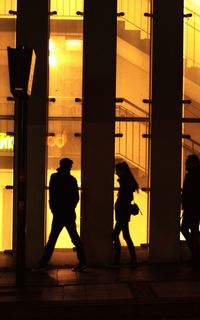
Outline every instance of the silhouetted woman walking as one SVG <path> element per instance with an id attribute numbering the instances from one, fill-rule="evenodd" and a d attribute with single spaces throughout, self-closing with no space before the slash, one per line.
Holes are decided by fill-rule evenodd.
<path id="1" fill-rule="evenodd" d="M 121 246 L 119 236 L 122 230 L 123 237 L 127 244 L 129 251 L 131 259 L 130 260 L 129 265 L 135 267 L 137 264 L 137 259 L 133 242 L 130 236 L 129 230 L 130 212 L 130 205 L 134 197 L 132 193 L 139 189 L 139 186 L 126 162 L 121 162 L 116 165 L 116 174 L 118 175 L 119 189 L 118 196 L 115 205 L 115 215 L 116 223 L 114 228 L 112 237 L 114 246 L 114 264 L 120 264 L 120 258 Z"/>

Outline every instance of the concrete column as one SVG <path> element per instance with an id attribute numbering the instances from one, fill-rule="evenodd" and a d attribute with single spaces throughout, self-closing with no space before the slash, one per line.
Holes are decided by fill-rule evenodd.
<path id="1" fill-rule="evenodd" d="M 36 65 L 32 91 L 32 94 L 28 101 L 28 142 L 27 185 L 27 205 L 26 228 L 26 260 L 27 266 L 31 266 L 36 265 L 42 252 L 44 244 L 44 192 L 46 167 L 45 162 L 46 134 L 47 112 L 48 82 L 48 22 L 49 0 L 18 0 L 17 13 L 17 46 L 22 45 L 34 48 L 36 55 Z"/>
<path id="2" fill-rule="evenodd" d="M 103 264 L 111 260 L 112 240 L 111 236 L 113 225 L 113 189 L 114 159 L 115 105 L 116 61 L 116 16 L 117 0 L 101 0 L 95 1 L 85 0 L 84 13 L 84 42 L 83 65 L 83 111 L 82 134 L 82 180 L 81 235 L 83 239 L 86 250 L 87 259 L 89 264 Z"/>
<path id="3" fill-rule="evenodd" d="M 183 0 L 177 1 L 171 0 L 167 1 L 153 0 L 153 32 L 152 73 L 152 115 L 151 138 L 151 189 L 150 212 L 150 261 L 167 262 L 176 261 L 179 257 L 179 239 L 180 207 L 181 173 L 181 137 L 182 127 L 181 123 L 182 109 L 182 77 L 183 55 Z"/>

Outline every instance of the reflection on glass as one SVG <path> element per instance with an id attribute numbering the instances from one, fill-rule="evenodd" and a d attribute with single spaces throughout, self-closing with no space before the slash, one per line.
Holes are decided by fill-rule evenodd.
<path id="1" fill-rule="evenodd" d="M 122 1 L 118 0 L 118 12 L 122 12 L 126 15 L 118 17 L 117 28 L 117 74 L 116 87 L 117 97 L 123 98 L 123 102 L 116 105 L 116 115 L 117 119 L 115 128 L 115 132 L 122 136 L 115 139 L 115 158 L 116 162 L 126 160 L 133 172 L 139 184 L 140 188 L 139 193 L 135 194 L 135 200 L 138 204 L 143 214 L 136 217 L 132 217 L 130 225 L 130 229 L 135 245 L 139 245 L 148 242 L 148 227 L 147 223 L 148 219 L 147 209 L 148 205 L 148 194 L 140 189 L 148 186 L 149 148 L 149 140 L 143 137 L 149 133 L 149 105 L 143 102 L 144 99 L 149 99 L 150 59 L 150 19 L 144 16 L 145 12 L 151 13 L 151 0 L 132 0 Z M 119 187 L 118 186 L 115 176 L 115 187 Z M 114 196 L 116 201 L 116 191 Z"/>
<path id="2" fill-rule="evenodd" d="M 15 38 L 16 20 L 15 16 L 8 15 L 9 10 L 16 10 L 16 1 L 0 1 L 0 77 L 0 164 L 1 162 L 0 170 L 0 251 L 8 250 L 12 250 L 13 216 L 13 193 L 12 189 L 8 189 L 7 186 L 13 187 L 13 168 L 14 130 L 14 102 L 6 99 L 10 96 L 9 75 L 8 69 L 7 46 L 15 47 Z"/>
<path id="3" fill-rule="evenodd" d="M 182 145 L 183 163 L 182 177 L 184 177 L 186 172 L 185 171 L 185 162 L 189 154 L 198 154 L 196 155 L 200 156 L 200 143 L 198 139 L 199 138 L 200 123 L 188 123 L 186 127 L 187 130 L 184 131 L 187 132 L 186 138 L 184 139 L 183 140 Z M 192 136 L 189 134 L 193 132 L 193 130 L 195 134 L 196 132 L 196 138 L 194 138 L 195 136 Z"/>
<path id="4" fill-rule="evenodd" d="M 183 68 L 184 72 L 183 83 L 184 90 L 183 92 L 183 96 L 185 100 L 191 100 L 191 104 L 183 104 L 183 117 L 187 118 L 187 122 L 184 122 L 182 126 L 182 132 L 188 137 L 185 139 L 183 139 L 182 148 L 182 186 L 185 175 L 185 162 L 189 154 L 196 154 L 200 157 L 200 98 L 200 4 L 198 0 L 184 0 L 184 13 L 190 15 L 190 17 L 184 19 L 184 52 L 183 61 L 184 63 Z M 180 238 L 181 240 L 185 240 L 181 233 Z"/>
<path id="5" fill-rule="evenodd" d="M 7 189 L 7 186 L 13 186 L 13 149 L 14 139 L 13 135 L 14 130 L 13 125 L 13 121 L 9 120 L 0 120 L 0 157 L 1 161 L 0 176 L 0 251 L 8 250 L 12 249 L 13 212 L 13 193 L 12 189 Z"/>
<path id="6" fill-rule="evenodd" d="M 9 15 L 9 11 L 12 10 L 12 11 L 16 11 L 17 5 L 17 0 L 1 0 L 0 3 L 0 14 L 1 18 L 14 18 L 15 20 L 15 16 L 13 16 Z"/>
<path id="7" fill-rule="evenodd" d="M 193 16 L 184 19 L 184 98 L 192 101 L 192 105 L 185 105 L 184 110 L 184 117 L 190 117 L 195 118 L 200 117 L 200 92 L 199 88 L 200 84 L 200 5 L 198 1 L 192 0 L 185 0 L 184 4 L 185 8 L 184 10 L 185 14 L 190 14 Z"/>
<path id="8" fill-rule="evenodd" d="M 60 159 L 64 157 L 68 157 L 72 159 L 74 163 L 72 169 L 71 174 L 77 178 L 79 186 L 81 186 L 81 141 L 80 137 L 81 133 L 81 127 L 82 107 L 81 103 L 76 103 L 75 98 L 82 98 L 82 59 L 83 35 L 82 27 L 83 23 L 82 18 L 75 13 L 78 11 L 83 11 L 83 1 L 75 0 L 64 1 L 60 0 L 51 0 L 51 11 L 57 11 L 57 15 L 51 16 L 50 27 L 49 56 L 49 96 L 56 99 L 49 103 L 49 115 L 47 145 L 48 158 L 47 177 L 47 187 L 49 183 L 50 176 L 59 166 Z M 70 248 L 73 246 L 66 231 L 67 230 L 63 230 L 60 235 L 56 245 L 57 248 Z M 48 202 L 48 190 L 46 202 L 47 206 L 46 215 L 46 241 L 48 238 L 52 219 L 52 215 L 49 209 Z M 77 217 L 77 230 L 80 231 L 80 200 L 76 209 Z"/>

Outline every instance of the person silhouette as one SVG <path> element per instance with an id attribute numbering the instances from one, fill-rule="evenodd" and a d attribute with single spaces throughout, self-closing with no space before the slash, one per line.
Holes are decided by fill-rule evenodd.
<path id="1" fill-rule="evenodd" d="M 182 208 L 183 210 L 181 226 L 181 232 L 185 238 L 192 255 L 192 262 L 195 264 L 200 262 L 200 255 L 199 234 L 200 212 L 200 162 L 199 158 L 196 154 L 192 154 L 187 157 L 185 164 L 186 172 L 183 184 L 182 193 Z"/>
<path id="2" fill-rule="evenodd" d="M 113 265 L 119 265 L 120 263 L 121 245 L 119 237 L 120 233 L 122 232 L 124 240 L 126 241 L 129 252 L 131 258 L 128 264 L 133 267 L 137 267 L 137 259 L 134 245 L 129 232 L 130 210 L 130 204 L 134 198 L 133 193 L 139 190 L 139 186 L 130 169 L 127 163 L 124 161 L 116 164 L 116 173 L 120 179 L 118 179 L 119 185 L 119 190 L 117 198 L 115 205 L 115 218 L 116 222 L 114 228 L 112 236 L 114 248 L 114 260 Z"/>
<path id="3" fill-rule="evenodd" d="M 78 187 L 76 178 L 71 175 L 70 172 L 73 162 L 70 158 L 64 158 L 60 160 L 60 166 L 57 170 L 57 172 L 52 174 L 50 178 L 49 187 L 49 204 L 53 217 L 52 223 L 51 230 L 48 241 L 45 247 L 43 255 L 39 263 L 39 268 L 45 268 L 52 256 L 57 239 L 64 226 L 68 232 L 72 242 L 75 247 L 77 253 L 77 257 L 79 262 L 71 271 L 81 271 L 86 268 L 86 260 L 84 251 L 82 243 L 79 235 L 76 229 L 76 214 L 75 209 L 79 199 Z"/>

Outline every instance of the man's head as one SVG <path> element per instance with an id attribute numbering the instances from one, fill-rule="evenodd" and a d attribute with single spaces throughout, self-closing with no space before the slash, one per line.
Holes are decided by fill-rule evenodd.
<path id="1" fill-rule="evenodd" d="M 199 166 L 200 162 L 200 161 L 197 155 L 193 154 L 192 154 L 188 156 L 186 162 L 186 170 L 189 171 L 195 167 Z"/>
<path id="2" fill-rule="evenodd" d="M 70 170 L 72 166 L 73 162 L 71 159 L 67 158 L 62 158 L 60 161 L 60 168 L 64 170 L 70 171 Z"/>

